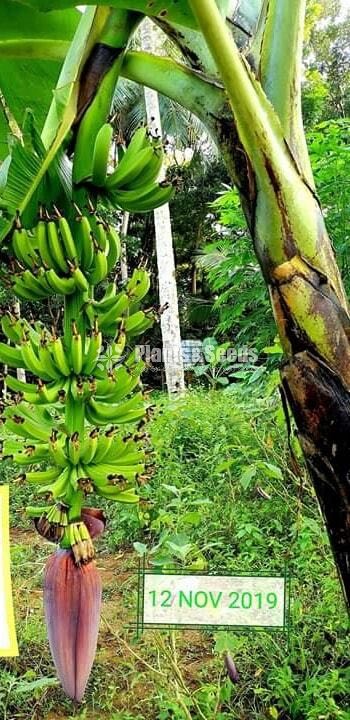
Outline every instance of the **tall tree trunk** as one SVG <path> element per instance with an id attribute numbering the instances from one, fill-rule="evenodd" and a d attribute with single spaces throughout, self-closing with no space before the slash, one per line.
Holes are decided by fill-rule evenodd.
<path id="1" fill-rule="evenodd" d="M 161 307 L 167 304 L 168 308 L 161 316 L 161 326 L 166 383 L 169 394 L 183 391 L 185 386 L 182 353 L 176 275 L 171 222 L 169 205 L 166 204 L 154 211 L 155 235 L 159 285 L 159 299 Z M 146 87 L 144 91 L 148 123 L 152 131 L 162 136 L 162 129 L 159 105 L 158 93 Z M 154 31 L 151 22 L 146 19 L 141 26 L 142 46 L 149 51 L 154 50 Z"/>

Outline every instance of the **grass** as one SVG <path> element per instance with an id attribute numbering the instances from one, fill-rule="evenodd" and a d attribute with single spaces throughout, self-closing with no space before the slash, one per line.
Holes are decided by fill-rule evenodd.
<path id="1" fill-rule="evenodd" d="M 11 492 L 12 566 L 20 657 L 0 662 L 0 708 L 4 719 L 49 720 L 74 717 L 89 720 L 255 720 L 350 720 L 350 671 L 348 622 L 328 543 L 311 486 L 305 476 L 294 475 L 278 401 L 273 394 L 260 400 L 254 389 L 243 388 L 232 393 L 192 391 L 179 401 L 158 397 L 158 414 L 151 427 L 157 471 L 141 491 L 142 499 L 139 510 L 107 505 L 109 518 L 108 530 L 99 543 L 99 564 L 104 584 L 104 601 L 98 652 L 84 704 L 77 709 L 65 698 L 57 685 L 43 626 L 41 586 L 43 567 L 52 547 L 33 533 L 22 511 L 30 494 L 25 487 L 14 484 Z M 180 631 L 173 633 L 146 632 L 138 643 L 126 625 L 135 619 L 137 554 L 145 553 L 150 562 L 164 568 L 176 564 L 187 569 L 257 572 L 279 572 L 287 561 L 293 577 L 290 646 L 281 634 Z M 232 685 L 223 671 L 223 656 L 228 649 L 234 658 L 240 675 L 240 683 Z M 4 464 L 2 481 L 7 481 L 14 469 Z"/>

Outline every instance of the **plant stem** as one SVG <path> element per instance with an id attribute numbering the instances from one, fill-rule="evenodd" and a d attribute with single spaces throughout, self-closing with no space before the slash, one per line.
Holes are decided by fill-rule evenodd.
<path id="1" fill-rule="evenodd" d="M 310 185 L 315 186 L 303 127 L 301 93 L 302 57 L 306 4 L 306 0 L 274 0 L 270 0 L 267 10 L 264 30 L 260 52 L 259 71 L 262 86 L 275 109 L 281 122 L 284 134 L 303 173 Z"/>
<path id="2" fill-rule="evenodd" d="M 80 292 L 76 292 L 69 296 L 66 296 L 64 302 L 64 316 L 63 320 L 64 336 L 64 343 L 68 353 L 72 344 L 72 323 L 75 322 L 78 330 L 82 337 L 83 347 L 85 342 L 85 322 L 81 310 L 84 300 L 84 294 Z M 66 398 L 65 421 L 67 429 L 70 433 L 78 432 L 82 441 L 84 435 L 85 413 L 84 400 L 79 401 L 73 398 L 71 391 L 69 390 Z"/>

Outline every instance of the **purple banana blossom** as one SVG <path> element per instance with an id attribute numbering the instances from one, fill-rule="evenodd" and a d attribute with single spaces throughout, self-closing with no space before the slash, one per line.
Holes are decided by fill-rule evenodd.
<path id="1" fill-rule="evenodd" d="M 75 564 L 71 550 L 59 549 L 47 561 L 44 578 L 44 609 L 51 652 L 59 679 L 66 694 L 72 699 L 80 702 L 83 698 L 96 652 L 100 616 L 102 588 L 100 576 L 94 561 L 79 566 Z"/>

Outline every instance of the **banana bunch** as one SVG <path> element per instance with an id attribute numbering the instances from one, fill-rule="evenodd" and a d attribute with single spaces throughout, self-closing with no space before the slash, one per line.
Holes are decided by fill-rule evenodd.
<path id="1" fill-rule="evenodd" d="M 105 279 L 120 257 L 120 240 L 116 230 L 91 213 L 87 216 L 78 212 L 74 220 L 69 222 L 55 209 L 55 217 L 41 217 L 33 231 L 22 228 L 18 219 L 10 240 L 10 248 L 15 258 L 16 270 L 13 286 L 18 297 L 43 300 L 55 292 L 63 295 L 65 310 L 62 328 L 49 330 L 39 321 L 32 323 L 8 311 L 1 316 L 1 330 L 7 342 L 0 342 L 0 361 L 8 366 L 6 382 L 12 396 L 3 409 L 1 420 L 6 432 L 1 451 L 2 458 L 10 458 L 21 470 L 20 479 L 36 487 L 37 496 L 44 498 L 39 505 L 28 509 L 39 533 L 66 549 L 71 547 L 76 565 L 89 563 L 94 555 L 92 541 L 82 515 L 85 497 L 91 494 L 123 503 L 136 503 L 138 499 L 135 489 L 139 480 L 149 473 L 144 444 L 145 435 L 130 434 L 131 425 L 142 426 L 148 413 L 140 378 L 144 365 L 135 352 L 126 352 L 127 342 L 153 325 L 154 310 L 143 310 L 142 305 L 150 286 L 149 273 L 143 268 L 137 268 L 123 289 L 111 282 L 96 298 L 94 287 Z M 131 172 L 129 148 L 119 166 L 119 172 L 108 179 L 121 192 L 127 192 L 127 183 L 138 182 L 139 157 L 153 159 L 154 173 L 159 172 L 160 162 L 144 131 L 139 132 L 130 147 L 135 155 Z M 11 368 L 22 368 L 31 376 L 25 382 L 11 374 Z"/>
<path id="2" fill-rule="evenodd" d="M 55 504 L 48 509 L 42 507 L 30 509 L 30 516 L 35 517 L 40 516 L 41 520 L 39 531 L 46 537 L 51 537 L 50 523 L 54 526 L 52 530 L 56 533 L 68 523 L 68 513 L 75 493 L 86 495 L 94 491 L 100 496 L 126 503 L 131 503 L 139 501 L 133 489 L 138 476 L 145 472 L 145 456 L 138 436 L 119 436 L 115 426 L 102 433 L 96 428 L 89 431 L 81 440 L 78 432 L 69 435 L 50 428 L 50 421 L 45 420 L 45 427 L 38 443 L 25 446 L 24 450 L 8 454 L 6 440 L 3 449 L 2 458 L 12 458 L 17 465 L 35 467 L 21 474 L 19 479 L 38 486 L 37 494 L 49 497 Z M 7 424 L 9 418 L 14 418 L 8 408 L 5 414 Z M 32 433 L 32 426 L 26 427 L 26 436 Z M 43 470 L 40 466 L 44 461 L 46 466 Z"/>
<path id="3" fill-rule="evenodd" d="M 27 514 L 34 518 L 35 526 L 39 534 L 41 535 L 51 542 L 60 542 L 64 537 L 65 529 L 68 525 L 67 507 L 60 503 L 56 503 L 48 508 L 41 508 L 39 518 L 37 515 L 38 509 L 30 508 L 29 513 L 27 507 Z"/>
<path id="4" fill-rule="evenodd" d="M 98 218 L 84 216 L 79 212 L 75 220 L 70 223 L 56 211 L 55 217 L 41 218 L 34 229 L 28 230 L 18 225 L 12 233 L 9 248 L 15 259 L 15 270 L 12 288 L 17 296 L 26 300 L 41 300 L 57 294 L 65 296 L 69 296 L 77 292 L 88 294 L 90 287 L 102 282 L 113 269 L 120 258 L 121 250 L 120 238 L 115 229 Z"/>
<path id="5" fill-rule="evenodd" d="M 108 174 L 109 163 L 113 130 L 110 124 L 106 123 L 100 129 L 95 139 L 91 174 L 76 176 L 76 182 L 85 184 L 114 207 L 131 212 L 148 212 L 168 202 L 174 193 L 171 184 L 158 182 L 159 175 L 164 161 L 163 147 L 160 141 L 151 137 L 148 132 L 146 127 L 141 127 L 136 131 L 116 168 L 112 173 Z"/>
<path id="6" fill-rule="evenodd" d="M 23 395 L 24 399 L 35 404 L 46 404 L 59 402 L 64 402 L 67 389 L 66 379 L 73 373 L 81 374 L 84 364 L 82 335 L 78 332 L 76 324 L 72 323 L 72 340 L 70 347 L 61 336 L 51 335 L 46 331 L 37 337 L 25 332 L 21 340 L 13 347 L 5 343 L 0 343 L 0 361 L 8 366 L 27 370 L 39 379 L 37 386 L 30 383 L 24 383 L 10 376 L 8 378 L 8 384 L 11 389 Z"/>
<path id="7" fill-rule="evenodd" d="M 155 317 L 153 309 L 146 311 L 140 309 L 141 303 L 149 291 L 150 283 L 149 273 L 144 269 L 140 268 L 135 270 L 132 276 L 124 289 L 117 293 L 117 285 L 113 283 L 108 285 L 102 298 L 98 300 L 88 300 L 84 307 L 85 312 L 91 324 L 96 323 L 102 332 L 108 337 L 118 337 L 121 344 L 126 343 L 126 339 L 130 339 L 143 333 L 153 325 Z"/>
<path id="8" fill-rule="evenodd" d="M 62 295 L 65 314 L 51 331 L 40 321 L 32 323 L 8 311 L 1 316 L 1 329 L 6 341 L 0 343 L 0 361 L 7 366 L 6 382 L 9 391 L 1 413 L 0 424 L 5 428 L 0 450 L 1 458 L 10 458 L 20 470 L 19 480 L 33 486 L 40 501 L 27 509 L 39 533 L 60 546 L 47 563 L 44 579 L 44 600 L 50 647 L 59 677 L 69 697 L 81 700 L 95 653 L 101 597 L 101 584 L 94 562 L 95 553 L 92 539 L 104 531 L 105 519 L 99 508 L 84 507 L 86 498 L 92 494 L 121 503 L 138 503 L 137 486 L 150 472 L 146 434 L 141 429 L 150 415 L 140 379 L 144 365 L 135 352 L 126 353 L 127 342 L 153 325 L 154 310 L 143 310 L 141 306 L 151 283 L 146 269 L 138 268 L 123 288 L 111 282 L 103 292 L 94 290 L 113 270 L 121 255 L 120 238 L 115 229 L 96 215 L 83 187 L 78 196 L 89 203 L 89 214 L 83 214 L 75 204 L 75 217 L 65 218 L 54 205 L 52 215 L 40 208 L 36 226 L 30 229 L 23 227 L 19 215 L 8 239 L 10 282 L 16 296 L 25 300 L 45 301 L 52 295 Z M 96 137 L 91 175 L 79 179 L 73 163 L 73 181 L 83 183 L 114 206 L 131 211 L 145 212 L 166 203 L 172 194 L 172 187 L 157 182 L 163 161 L 163 148 L 150 138 L 145 127 L 137 131 L 115 170 L 108 174 L 108 163 L 112 134 L 111 126 L 105 124 Z M 29 374 L 28 381 L 20 380 L 11 373 L 11 368 L 22 368 Z M 70 612 L 73 607 L 77 633 L 71 632 Z"/>

